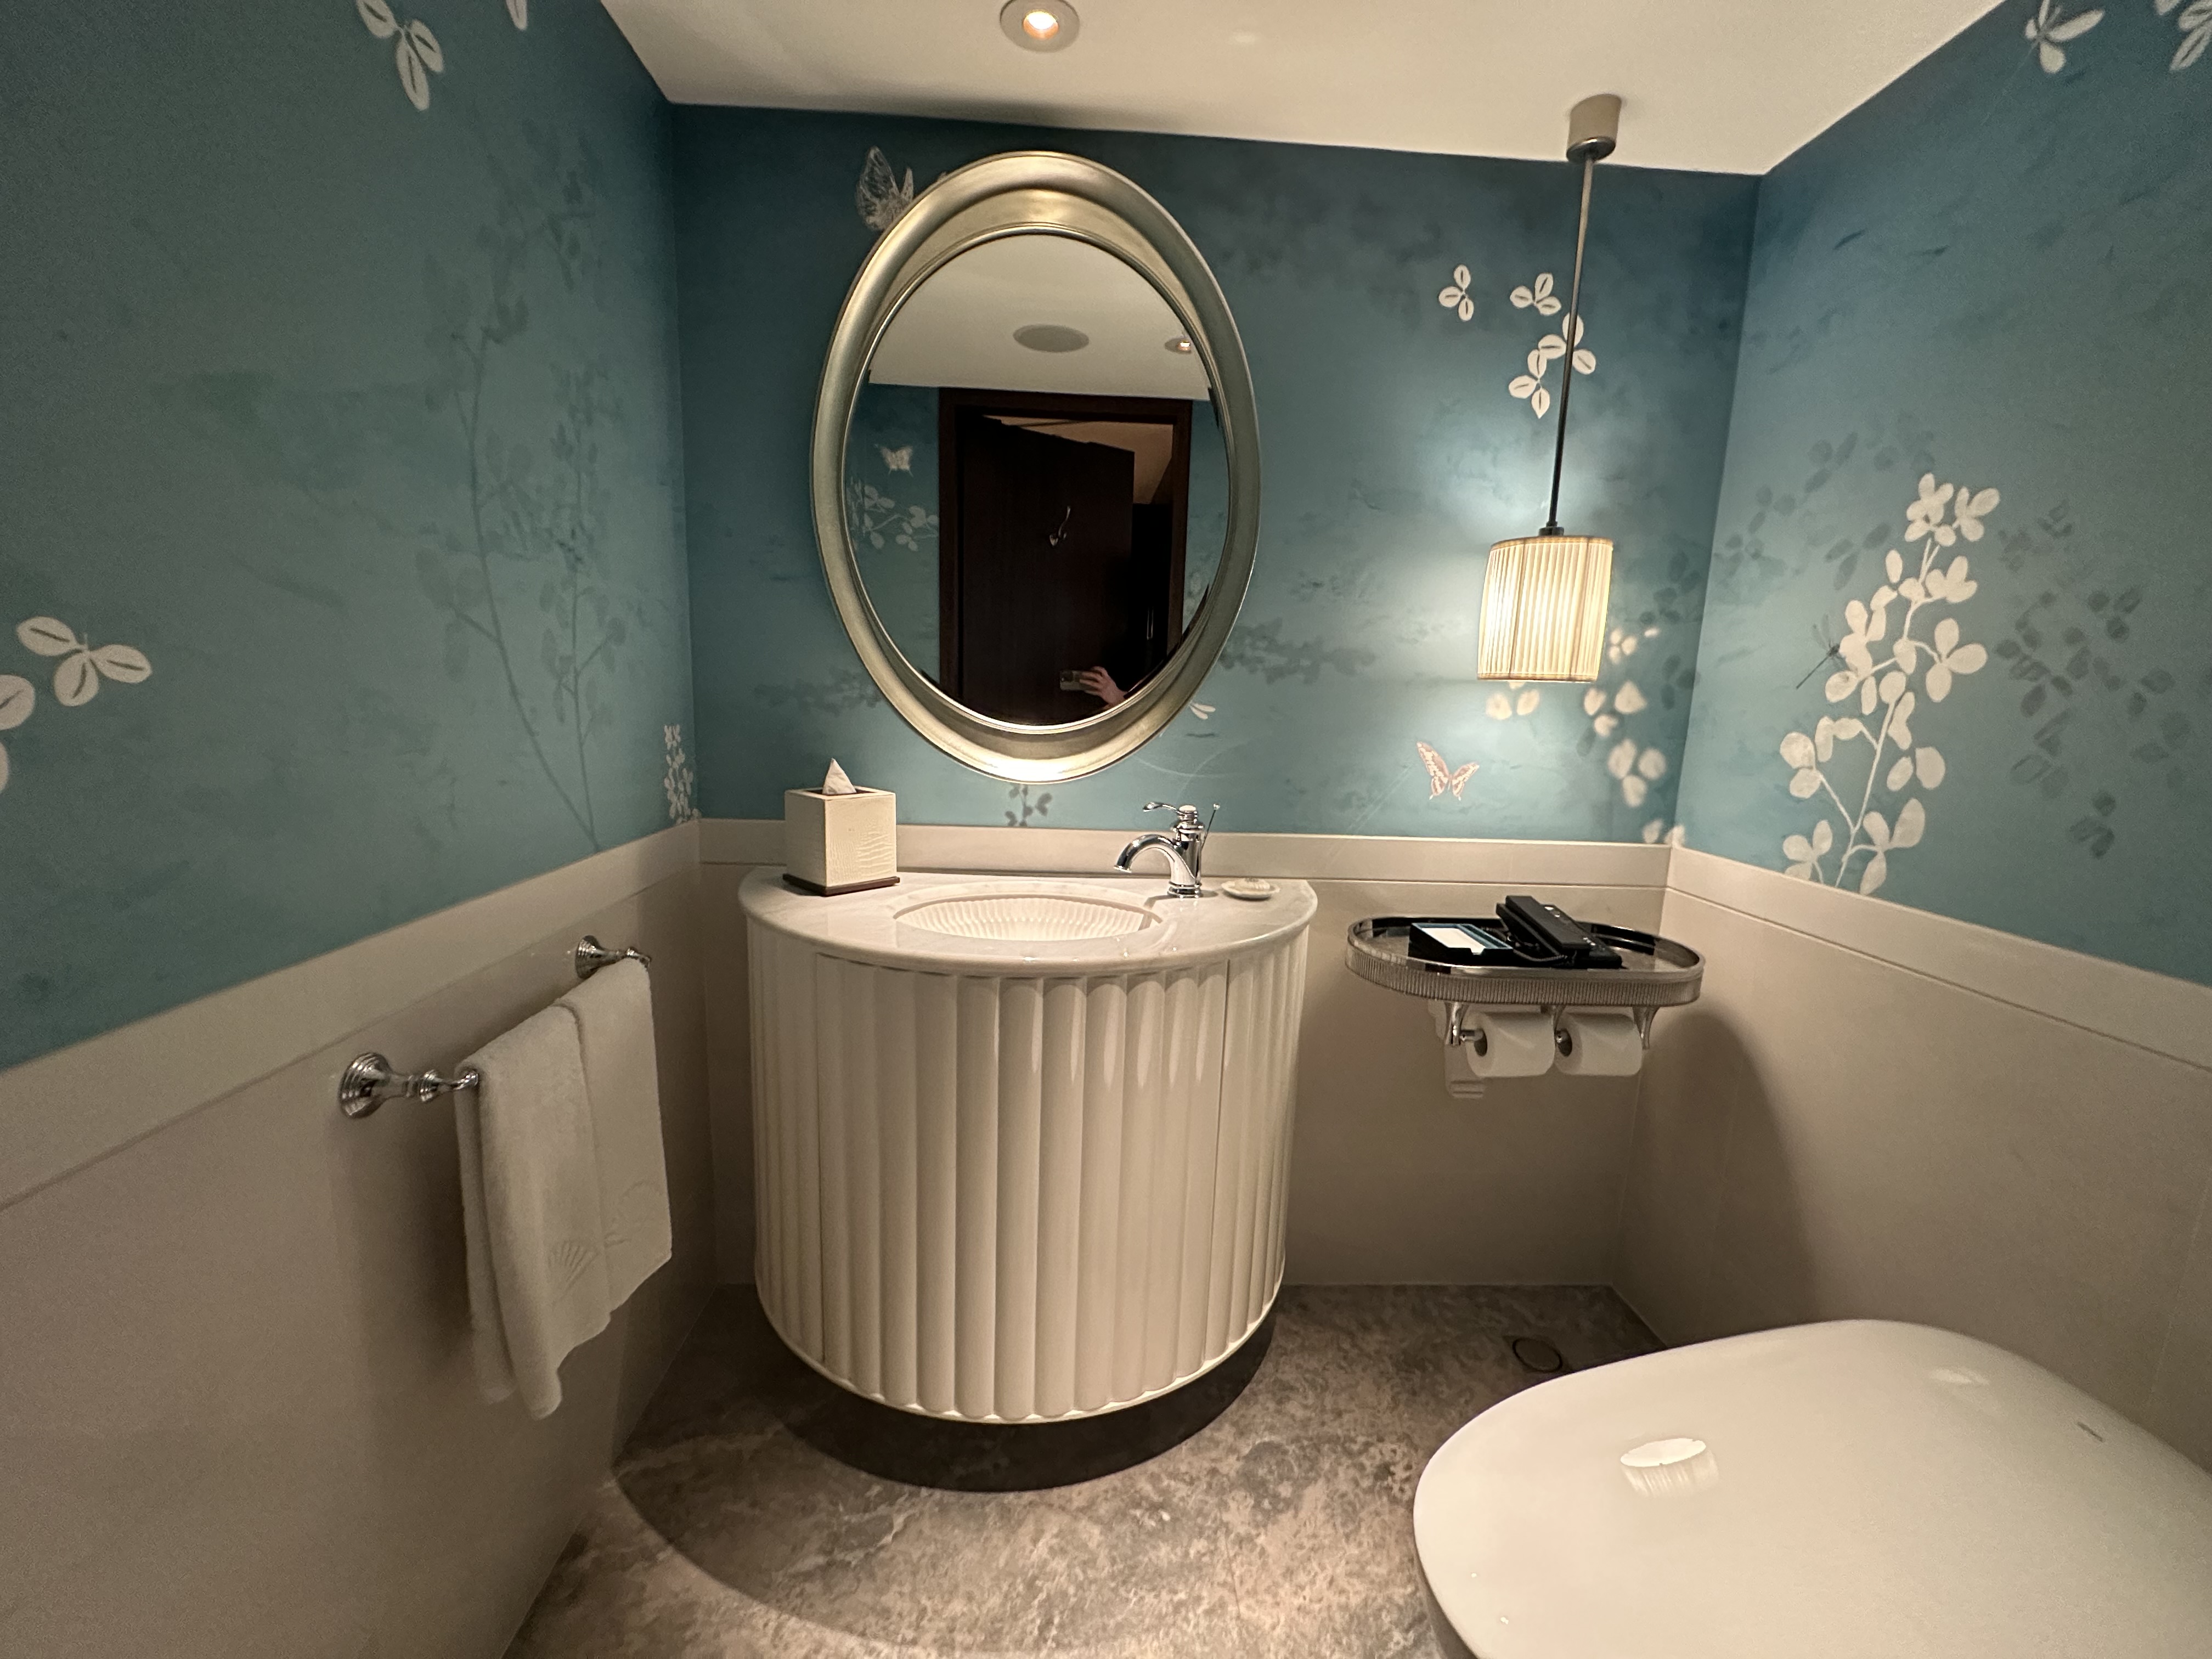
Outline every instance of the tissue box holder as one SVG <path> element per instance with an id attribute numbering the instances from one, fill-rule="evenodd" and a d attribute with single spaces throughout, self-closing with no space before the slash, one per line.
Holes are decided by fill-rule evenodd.
<path id="1" fill-rule="evenodd" d="M 827 795 L 818 790 L 796 789 L 786 791 L 786 882 L 806 892 L 829 896 L 897 884 L 895 792 L 862 788 L 852 795 Z"/>

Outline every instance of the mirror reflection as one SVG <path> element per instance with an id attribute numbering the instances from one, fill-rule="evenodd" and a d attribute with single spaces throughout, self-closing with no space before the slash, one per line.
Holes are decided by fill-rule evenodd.
<path id="1" fill-rule="evenodd" d="M 1066 235 L 1024 232 L 983 243 L 957 256 L 915 289 L 876 346 L 851 417 L 844 483 L 849 530 L 869 599 L 898 650 L 955 700 L 983 714 L 1024 726 L 1071 723 L 1119 702 L 1164 665 L 1194 621 L 1212 584 L 1226 533 L 1227 466 L 1207 378 L 1182 320 L 1144 275 L 1109 252 Z"/>

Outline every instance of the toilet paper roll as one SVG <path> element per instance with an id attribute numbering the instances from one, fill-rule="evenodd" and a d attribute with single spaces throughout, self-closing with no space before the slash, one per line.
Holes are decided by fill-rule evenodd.
<path id="1" fill-rule="evenodd" d="M 1477 1079 L 1534 1076 L 1550 1069 L 1557 1049 L 1550 1017 L 1541 1012 L 1499 1013 L 1472 1011 L 1462 1020 L 1463 1049 L 1469 1073 Z"/>
<path id="2" fill-rule="evenodd" d="M 1576 1075 L 1626 1076 L 1639 1071 L 1643 1055 L 1642 1039 L 1633 1016 L 1625 1012 L 1565 1012 L 1559 1017 L 1557 1027 L 1564 1040 L 1558 1043 L 1557 1067 L 1561 1073 Z"/>

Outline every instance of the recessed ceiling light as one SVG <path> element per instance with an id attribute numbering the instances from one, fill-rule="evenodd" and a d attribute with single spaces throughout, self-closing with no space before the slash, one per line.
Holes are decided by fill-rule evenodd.
<path id="1" fill-rule="evenodd" d="M 1079 17 L 1067 0 L 1009 0 L 999 15 L 1002 30 L 1015 45 L 1033 52 L 1055 52 L 1072 44 L 1080 29 Z"/>
<path id="2" fill-rule="evenodd" d="M 1192 354 L 1194 349 L 1194 344 L 1188 336 L 1180 335 L 1164 342 L 1164 348 L 1170 352 L 1185 355 Z"/>
<path id="3" fill-rule="evenodd" d="M 1090 337 L 1081 331 L 1066 325 L 1051 324 L 1033 324 L 1014 330 L 1012 337 L 1017 343 L 1030 349 L 1049 353 L 1066 353 L 1082 349 L 1090 343 Z"/>

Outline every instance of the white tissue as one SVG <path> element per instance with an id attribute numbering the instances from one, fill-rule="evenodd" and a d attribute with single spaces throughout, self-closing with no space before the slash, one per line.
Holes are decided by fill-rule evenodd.
<path id="1" fill-rule="evenodd" d="M 1625 1012 L 1565 1012 L 1559 1017 L 1559 1029 L 1569 1040 L 1556 1061 L 1559 1071 L 1572 1075 L 1628 1076 L 1639 1071 L 1643 1053 L 1642 1040 L 1633 1016 Z"/>
<path id="2" fill-rule="evenodd" d="M 820 793 L 830 796 L 846 796 L 860 793 L 838 762 L 833 757 L 825 774 Z"/>
<path id="3" fill-rule="evenodd" d="M 1541 1012 L 1470 1012 L 1462 1019 L 1464 1039 L 1462 1048 L 1469 1075 L 1477 1079 L 1534 1076 L 1549 1070 L 1557 1054 L 1551 1016 Z"/>

